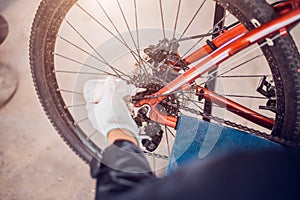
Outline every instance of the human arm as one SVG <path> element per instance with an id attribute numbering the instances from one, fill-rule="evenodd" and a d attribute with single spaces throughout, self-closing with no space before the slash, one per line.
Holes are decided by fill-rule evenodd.
<path id="1" fill-rule="evenodd" d="M 125 140 L 130 142 L 137 146 L 138 146 L 138 142 L 136 138 L 135 138 L 133 134 L 128 131 L 121 129 L 115 129 L 111 131 L 108 134 L 107 138 L 110 144 L 113 144 L 115 141 L 120 140 Z"/>
<path id="2" fill-rule="evenodd" d="M 128 95 L 130 91 L 125 84 L 109 79 L 103 84 L 101 82 L 99 87 L 85 87 L 85 97 L 88 103 L 87 104 L 88 116 L 94 128 L 106 137 L 110 145 L 102 152 L 102 160 L 93 159 L 90 164 L 91 168 L 91 174 L 93 178 L 97 179 L 96 194 L 96 199 L 113 199 L 130 191 L 134 190 L 137 186 L 143 182 L 156 180 L 152 172 L 148 162 L 144 154 L 139 148 L 138 140 L 137 139 L 139 131 L 128 110 L 124 97 Z M 101 98 L 97 98 L 94 91 L 90 90 L 103 90 Z"/>
<path id="3" fill-rule="evenodd" d="M 90 164 L 92 177 L 97 180 L 96 187 L 96 200 L 101 199 L 107 200 L 110 199 L 124 199 L 123 196 L 131 193 L 135 191 L 137 187 L 158 180 L 151 171 L 149 164 L 143 153 L 137 146 L 130 142 L 126 140 L 116 140 L 114 143 L 105 149 L 102 155 L 102 160 L 100 161 L 94 159 Z"/>

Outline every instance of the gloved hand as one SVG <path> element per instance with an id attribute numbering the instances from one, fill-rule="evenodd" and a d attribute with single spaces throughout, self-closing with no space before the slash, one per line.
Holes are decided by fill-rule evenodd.
<path id="1" fill-rule="evenodd" d="M 137 138 L 139 131 L 137 126 L 135 122 L 132 118 L 124 99 L 128 98 L 128 96 L 134 96 L 137 90 L 133 85 L 127 85 L 125 81 L 112 79 L 113 78 L 108 78 L 105 80 L 90 80 L 85 83 L 84 88 L 84 97 L 87 102 L 88 117 L 92 124 L 95 129 L 99 131 L 106 137 L 111 130 L 118 129 L 122 129 L 130 132 Z"/>

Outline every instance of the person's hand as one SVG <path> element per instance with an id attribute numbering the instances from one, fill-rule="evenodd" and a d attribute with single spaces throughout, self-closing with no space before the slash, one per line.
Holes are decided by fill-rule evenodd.
<path id="1" fill-rule="evenodd" d="M 91 80 L 86 82 L 84 86 L 84 97 L 87 102 L 88 117 L 92 124 L 94 128 L 107 137 L 109 133 L 115 130 L 125 130 L 126 133 L 129 132 L 135 137 L 137 137 L 139 132 L 138 128 L 135 122 L 132 118 L 127 106 L 124 100 L 129 97 L 135 95 L 137 89 L 132 85 L 127 85 L 125 81 L 119 80 L 115 80 L 111 78 L 107 78 L 106 80 Z"/>

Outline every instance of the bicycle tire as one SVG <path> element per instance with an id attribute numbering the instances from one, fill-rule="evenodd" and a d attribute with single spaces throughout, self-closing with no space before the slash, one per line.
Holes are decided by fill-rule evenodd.
<path id="1" fill-rule="evenodd" d="M 299 105 L 300 95 L 299 58 L 299 53 L 295 44 L 291 36 L 289 34 L 288 36 L 279 38 L 275 43 L 273 47 L 267 46 L 263 46 L 263 51 L 268 61 L 273 74 L 276 87 L 277 97 L 277 109 L 276 122 L 272 134 L 281 137 L 294 141 L 299 142 L 299 137 L 300 129 L 299 125 L 300 119 Z M 234 6 L 228 7 L 226 5 L 226 0 L 221 3 L 232 12 L 240 13 L 238 19 L 249 29 L 254 28 L 253 25 L 249 19 L 257 19 L 262 24 L 274 19 L 277 15 L 271 7 L 264 1 L 255 1 L 247 0 L 243 2 L 236 0 L 231 0 L 231 2 Z M 233 11 L 234 7 L 235 6 L 239 11 Z"/>
<path id="2" fill-rule="evenodd" d="M 101 158 L 101 150 L 92 144 L 88 144 L 82 141 L 80 137 L 82 130 L 74 124 L 73 117 L 67 109 L 61 94 L 57 89 L 59 88 L 54 71 L 55 66 L 53 55 L 58 31 L 62 23 L 64 17 L 78 0 L 59 0 L 55 1 L 49 0 L 42 0 L 39 6 L 33 22 L 30 39 L 30 65 L 34 84 L 40 101 L 49 119 L 60 135 L 73 151 L 85 161 L 90 162 L 92 157 Z M 277 108 L 279 112 L 276 116 L 276 122 L 272 134 L 281 137 L 294 141 L 300 142 L 300 90 L 299 63 L 300 57 L 297 48 L 290 35 L 276 39 L 274 47 L 264 46 L 262 49 L 268 61 L 275 80 L 277 96 Z M 247 0 L 243 1 L 235 0 L 217 0 L 218 3 L 224 7 L 245 25 L 249 29 L 253 28 L 251 21 L 254 17 L 262 24 L 273 19 L 276 15 L 275 11 L 263 0 Z"/>

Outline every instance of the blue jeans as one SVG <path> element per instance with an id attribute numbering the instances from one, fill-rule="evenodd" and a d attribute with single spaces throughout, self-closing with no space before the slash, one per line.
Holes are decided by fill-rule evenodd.
<path id="1" fill-rule="evenodd" d="M 239 130 L 208 122 L 187 116 L 183 115 L 179 118 L 177 126 L 177 131 L 175 140 L 166 173 L 168 175 L 180 166 L 183 165 L 189 161 L 196 159 L 201 159 L 211 157 L 216 157 L 225 156 L 231 153 L 237 153 L 241 152 L 254 153 L 263 150 L 271 149 L 280 151 L 284 149 L 284 146 L 278 144 L 273 142 Z"/>

